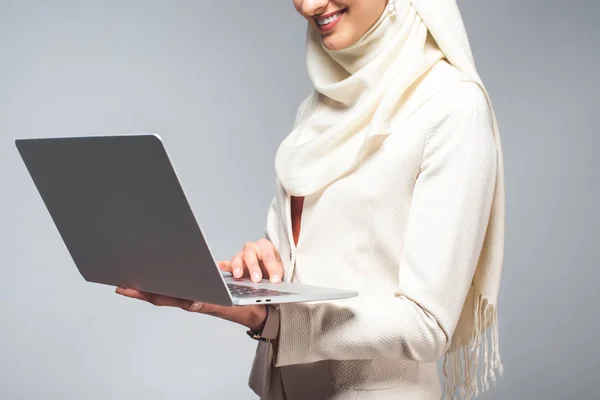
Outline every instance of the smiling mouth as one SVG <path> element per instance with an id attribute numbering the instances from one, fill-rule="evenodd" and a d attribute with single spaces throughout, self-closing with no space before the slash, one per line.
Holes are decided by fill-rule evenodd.
<path id="1" fill-rule="evenodd" d="M 319 30 L 323 31 L 327 31 L 332 29 L 339 21 L 346 10 L 347 9 L 342 9 L 324 16 L 314 17 Z"/>

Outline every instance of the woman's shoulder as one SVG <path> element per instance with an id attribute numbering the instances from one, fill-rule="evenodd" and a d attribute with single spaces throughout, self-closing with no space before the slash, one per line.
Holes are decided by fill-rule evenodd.
<path id="1" fill-rule="evenodd" d="M 433 108 L 438 115 L 456 115 L 458 114 L 471 115 L 479 113 L 489 114 L 489 106 L 487 97 L 481 84 L 458 69 L 447 62 L 445 61 L 436 64 L 420 83 L 419 90 L 426 92 L 429 98 L 426 104 Z"/>
<path id="2" fill-rule="evenodd" d="M 493 134 L 493 113 L 485 90 L 481 84 L 459 70 L 447 63 L 439 63 L 419 83 L 414 92 L 415 110 L 405 122 L 405 126 L 415 131 L 420 131 L 425 142 L 437 145 L 452 145 L 469 138 L 469 143 L 478 146 L 485 146 L 491 149 L 495 148 Z M 403 129 L 398 125 L 398 130 Z"/>
<path id="3" fill-rule="evenodd" d="M 453 146 L 464 148 L 470 146 L 491 156 L 486 160 L 491 161 L 495 160 L 497 148 L 494 137 L 493 111 L 484 87 L 477 81 L 450 65 L 441 65 L 433 79 L 438 79 L 437 90 L 432 94 L 429 100 L 415 116 L 425 123 L 426 140 L 432 148 L 438 148 L 442 146 Z"/>
<path id="4" fill-rule="evenodd" d="M 425 132 L 449 121 L 464 118 L 470 118 L 475 115 L 484 116 L 490 116 L 490 109 L 484 89 L 478 82 L 445 61 L 440 61 L 425 75 L 419 79 L 411 89 L 408 95 L 402 103 L 398 112 L 392 120 L 392 130 L 399 130 L 406 123 L 417 120 L 421 122 L 418 124 Z M 483 123 L 490 118 L 476 118 Z"/>

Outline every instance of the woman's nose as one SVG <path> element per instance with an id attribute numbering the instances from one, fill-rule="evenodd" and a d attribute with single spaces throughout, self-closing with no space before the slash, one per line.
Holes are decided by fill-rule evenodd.
<path id="1" fill-rule="evenodd" d="M 325 11 L 330 0 L 303 0 L 302 5 L 302 11 L 304 15 L 309 17 L 321 14 L 323 14 Z"/>

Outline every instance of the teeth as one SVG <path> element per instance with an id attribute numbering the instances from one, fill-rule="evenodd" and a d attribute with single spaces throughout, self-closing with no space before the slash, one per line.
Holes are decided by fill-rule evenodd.
<path id="1" fill-rule="evenodd" d="M 317 24 L 320 26 L 326 25 L 334 21 L 340 17 L 341 16 L 341 12 L 339 12 L 327 18 L 323 19 L 317 19 Z"/>

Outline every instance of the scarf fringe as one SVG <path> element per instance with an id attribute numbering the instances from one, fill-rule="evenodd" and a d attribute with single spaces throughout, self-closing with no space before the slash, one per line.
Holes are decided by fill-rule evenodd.
<path id="1" fill-rule="evenodd" d="M 444 400 L 470 400 L 489 390 L 490 382 L 495 385 L 498 373 L 502 377 L 503 371 L 499 349 L 497 311 L 495 306 L 479 295 L 474 307 L 473 324 L 470 338 L 468 343 L 452 348 L 446 353 L 443 364 L 444 386 Z"/>

